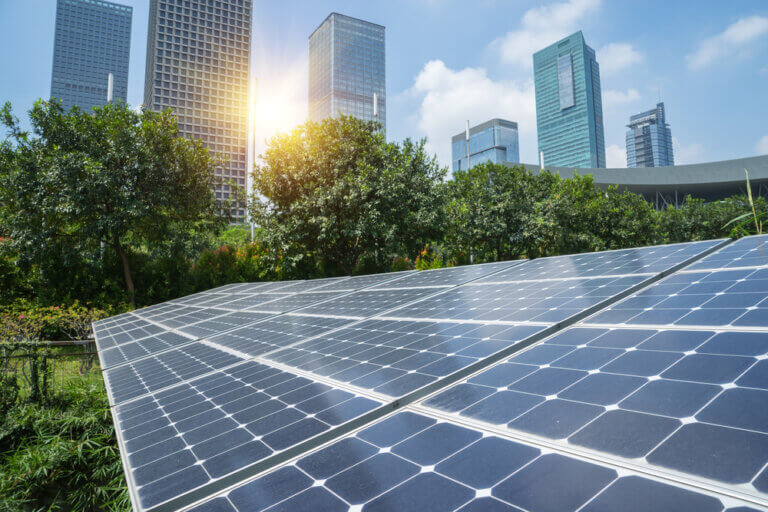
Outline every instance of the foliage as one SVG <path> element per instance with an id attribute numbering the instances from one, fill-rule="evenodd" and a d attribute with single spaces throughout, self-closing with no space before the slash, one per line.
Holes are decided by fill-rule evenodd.
<path id="1" fill-rule="evenodd" d="M 396 272 L 412 270 L 414 269 L 414 264 L 409 258 L 397 255 L 393 259 L 390 268 L 390 272 Z"/>
<path id="2" fill-rule="evenodd" d="M 6 411 L 4 421 L 0 422 L 0 511 L 100 511 L 104 510 L 129 511 L 130 507 L 111 417 L 103 384 L 85 380 L 72 382 L 57 392 L 49 403 L 17 402 Z"/>
<path id="3" fill-rule="evenodd" d="M 423 250 L 419 254 L 414 263 L 414 268 L 417 270 L 430 270 L 442 268 L 446 266 L 443 259 L 443 256 L 436 251 L 430 244 L 426 244 Z"/>
<path id="4" fill-rule="evenodd" d="M 215 160 L 201 142 L 180 137 L 175 119 L 171 112 L 133 111 L 124 104 L 97 107 L 91 113 L 75 108 L 66 113 L 59 103 L 39 101 L 29 112 L 33 133 L 23 132 L 8 103 L 0 111 L 0 119 L 11 136 L 0 145 L 0 208 L 1 230 L 10 239 L 2 245 L 15 252 L 21 264 L 40 266 L 41 272 L 69 272 L 78 282 L 120 269 L 129 301 L 135 306 L 134 253 L 144 251 L 154 258 L 182 253 L 195 245 L 196 235 L 216 229 L 220 221 L 213 193 Z M 103 262 L 106 247 L 120 260 L 113 268 Z"/>
<path id="5" fill-rule="evenodd" d="M 82 305 L 76 301 L 70 305 L 54 306 L 40 306 L 30 302 L 21 300 L 5 306 L 0 305 L 0 342 L 24 342 L 44 340 L 79 340 L 92 338 L 91 323 L 115 313 L 114 310 L 107 311 Z"/>
<path id="6" fill-rule="evenodd" d="M 445 173 L 424 150 L 424 141 L 417 143 L 407 139 L 401 144 L 387 143 L 377 124 L 343 116 L 324 120 L 320 123 L 308 122 L 287 134 L 274 137 L 264 156 L 265 164 L 255 168 L 252 215 L 256 223 L 262 227 L 266 244 L 282 256 L 284 267 L 302 268 L 309 273 L 315 270 L 328 275 L 354 273 L 366 254 L 379 269 L 385 269 L 394 255 L 414 253 L 440 234 L 442 193 L 439 185 Z M 267 198 L 260 202 L 257 193 Z"/>

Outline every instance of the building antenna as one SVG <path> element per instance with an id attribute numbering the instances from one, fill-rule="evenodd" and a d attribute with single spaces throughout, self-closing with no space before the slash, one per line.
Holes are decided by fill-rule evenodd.
<path id="1" fill-rule="evenodd" d="M 662 101 L 662 93 L 660 84 L 658 84 L 658 103 L 661 103 Z"/>
<path id="2" fill-rule="evenodd" d="M 469 170 L 471 166 L 470 165 L 470 151 L 469 147 L 470 135 L 469 120 L 466 121 L 465 136 L 466 144 L 467 166 L 467 170 Z"/>

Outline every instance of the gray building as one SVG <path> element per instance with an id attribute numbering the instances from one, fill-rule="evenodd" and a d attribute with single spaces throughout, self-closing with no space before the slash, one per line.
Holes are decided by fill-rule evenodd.
<path id="1" fill-rule="evenodd" d="M 225 201 L 233 196 L 228 180 L 240 187 L 246 187 L 248 142 L 248 103 L 252 0 L 151 0 L 150 4 L 144 99 L 147 107 L 155 111 L 171 108 L 174 112 L 182 135 L 203 141 L 210 150 L 227 158 L 227 163 L 216 172 L 223 182 L 214 192 L 218 201 Z M 236 220 L 245 220 L 245 204 L 235 204 L 230 212 Z"/>
<path id="2" fill-rule="evenodd" d="M 332 12 L 309 37 L 309 89 L 308 98 L 310 119 L 317 121 L 340 114 L 349 115 L 365 120 L 378 120 L 386 131 L 385 45 L 385 27 L 372 23 Z"/>
<path id="3" fill-rule="evenodd" d="M 640 167 L 658 167 L 674 165 L 672 138 L 669 126 L 666 122 L 664 102 L 659 102 L 654 109 L 631 116 L 626 138 L 627 167 L 633 168 Z"/>
<path id="4" fill-rule="evenodd" d="M 132 7 L 99 0 L 57 0 L 53 63 L 51 86 L 51 97 L 60 100 L 67 111 L 74 106 L 87 110 L 107 103 L 108 75 L 113 74 L 113 100 L 126 102 L 127 92 L 132 14 Z"/>
<path id="5" fill-rule="evenodd" d="M 469 129 L 469 141 L 467 146 L 466 131 L 452 137 L 452 171 L 467 170 L 470 166 L 474 166 L 484 162 L 500 163 L 505 162 L 519 162 L 519 150 L 518 127 L 517 123 L 501 119 L 492 119 Z M 467 158 L 467 149 L 469 149 L 469 162 Z"/>
<path id="6" fill-rule="evenodd" d="M 606 166 L 604 134 L 599 67 L 593 49 L 586 44 L 583 34 L 579 31 L 535 53 L 533 57 L 538 139 L 539 153 L 543 155 L 544 165 L 592 168 L 600 168 Z"/>

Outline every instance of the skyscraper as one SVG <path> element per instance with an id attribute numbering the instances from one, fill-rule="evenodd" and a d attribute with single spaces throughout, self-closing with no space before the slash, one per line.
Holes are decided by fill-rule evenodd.
<path id="1" fill-rule="evenodd" d="M 219 177 L 245 189 L 247 172 L 249 72 L 252 0 L 151 0 L 150 4 L 144 99 L 146 107 L 156 111 L 171 108 L 178 119 L 181 135 L 202 140 L 210 150 L 227 158 L 228 162 L 216 171 Z M 231 187 L 225 183 L 215 189 L 216 200 L 222 201 L 232 197 Z M 230 212 L 236 220 L 244 220 L 246 206 L 238 203 Z"/>
<path id="2" fill-rule="evenodd" d="M 654 109 L 631 116 L 626 137 L 627 167 L 651 167 L 670 166 L 674 165 L 673 150 L 671 132 L 665 118 L 665 108 L 663 102 L 659 102 Z"/>
<path id="3" fill-rule="evenodd" d="M 464 170 L 484 162 L 500 163 L 505 162 L 519 162 L 519 151 L 518 128 L 517 123 L 501 119 L 492 119 L 469 129 L 469 144 L 470 162 L 467 161 L 467 148 L 466 131 L 452 137 L 452 171 Z"/>
<path id="4" fill-rule="evenodd" d="M 108 75 L 113 74 L 113 100 L 126 101 L 128 77 L 132 12 L 132 7 L 117 4 L 101 0 L 58 0 L 55 27 L 54 50 L 51 86 L 51 97 L 62 101 L 63 107 L 68 110 L 75 105 L 85 110 L 107 103 Z"/>
<path id="5" fill-rule="evenodd" d="M 579 31 L 535 53 L 533 57 L 538 137 L 538 146 L 544 165 L 584 168 L 603 168 L 606 163 L 599 68 L 593 49 L 586 44 L 582 32 Z"/>
<path id="6" fill-rule="evenodd" d="M 364 120 L 378 120 L 385 131 L 386 126 L 385 51 L 385 27 L 372 23 L 332 12 L 309 37 L 309 118 L 316 121 L 340 114 L 351 115 Z M 374 116 L 374 100 L 376 104 L 376 116 Z"/>

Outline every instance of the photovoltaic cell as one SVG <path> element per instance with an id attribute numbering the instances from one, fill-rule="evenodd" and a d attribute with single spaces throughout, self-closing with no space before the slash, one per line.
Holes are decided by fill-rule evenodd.
<path id="1" fill-rule="evenodd" d="M 383 283 L 373 287 L 373 289 L 406 288 L 414 288 L 444 286 L 453 286 L 465 283 L 502 270 L 519 265 L 522 261 L 507 261 L 501 262 L 454 267 L 412 273 L 402 278 L 395 281 Z"/>
<path id="2" fill-rule="evenodd" d="M 297 310 L 298 313 L 324 315 L 343 316 L 361 319 L 382 313 L 386 311 L 424 297 L 436 291 L 430 288 L 412 288 L 414 289 L 382 290 L 375 290 L 371 289 L 358 291 L 318 304 Z"/>
<path id="3" fill-rule="evenodd" d="M 736 270 L 721 270 L 706 272 L 684 272 L 673 275 L 641 292 L 618 303 L 591 318 L 588 322 L 599 324 L 705 326 L 717 327 L 730 326 L 746 328 L 759 327 L 768 327 L 768 268 Z"/>
<path id="4" fill-rule="evenodd" d="M 265 321 L 221 334 L 207 339 L 209 343 L 226 349 L 233 350 L 252 356 L 256 356 L 300 342 L 305 339 L 350 324 L 351 320 L 344 319 L 294 315 L 289 314 L 275 317 Z"/>
<path id="5" fill-rule="evenodd" d="M 717 269 L 764 266 L 768 265 L 768 235 L 761 235 L 742 238 L 693 264 L 689 268 L 690 270 Z"/>
<path id="6" fill-rule="evenodd" d="M 341 440 L 300 458 L 293 463 L 260 476 L 191 509 L 195 512 L 239 512 L 316 510 L 331 511 L 363 510 L 368 511 L 517 511 L 522 510 L 545 511 L 671 511 L 694 510 L 701 512 L 723 511 L 726 507 L 717 497 L 642 476 L 617 472 L 613 467 L 545 451 L 531 445 L 502 438 L 480 430 L 442 421 L 430 416 L 407 411 L 396 414 Z"/>
<path id="7" fill-rule="evenodd" d="M 504 326 L 496 325 L 378 320 L 367 320 L 362 322 L 266 355 L 266 359 L 393 397 L 400 397 L 451 374 L 516 343 L 542 330 L 543 326 Z"/>
<path id="8" fill-rule="evenodd" d="M 645 278 L 641 276 L 603 278 L 491 284 L 470 284 L 451 289 L 420 301 L 417 303 L 386 314 L 387 318 L 417 318 L 447 320 L 464 320 L 553 323 L 564 320 L 589 308 L 642 282 Z"/>
<path id="9" fill-rule="evenodd" d="M 620 250 L 542 258 L 527 262 L 523 265 L 510 268 L 479 280 L 478 283 L 490 282 L 538 281 L 552 279 L 593 277 L 638 274 L 653 274 L 666 270 L 684 262 L 722 243 L 722 240 L 709 241 Z"/>
<path id="10" fill-rule="evenodd" d="M 381 403 L 254 362 L 246 362 L 225 370 L 219 370 L 204 377 L 182 383 L 171 388 L 116 407 L 115 414 L 125 448 L 125 459 L 139 501 L 143 508 L 149 508 L 244 468 L 368 412 Z"/>

